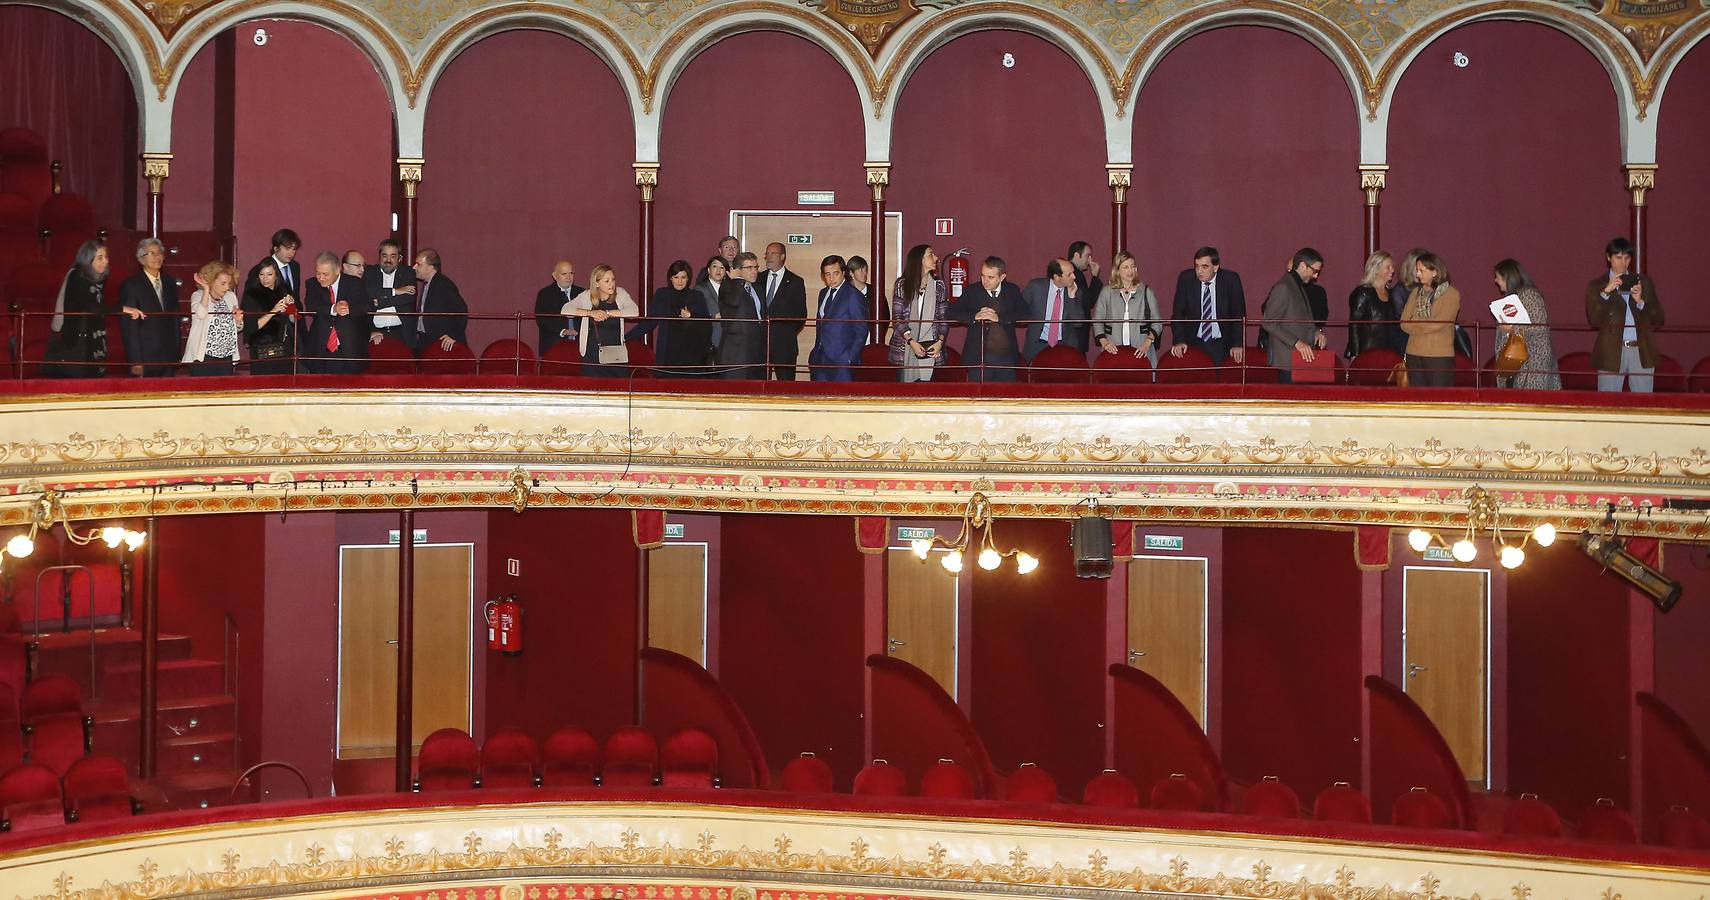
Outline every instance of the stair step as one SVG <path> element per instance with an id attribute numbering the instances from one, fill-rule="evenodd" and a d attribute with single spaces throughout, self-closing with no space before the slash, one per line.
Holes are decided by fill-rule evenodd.
<path id="1" fill-rule="evenodd" d="M 157 696 L 163 704 L 167 700 L 219 695 L 224 693 L 224 665 L 217 661 L 194 659 L 161 661 L 158 667 Z M 105 698 L 116 700 L 131 700 L 140 698 L 141 682 L 141 664 L 123 664 L 107 668 L 103 676 Z"/>
<path id="2" fill-rule="evenodd" d="M 23 634 L 21 639 L 35 643 L 35 675 L 64 674 L 76 680 L 86 696 L 98 696 L 103 685 L 91 683 L 91 644 L 89 631 L 83 630 L 70 633 L 50 632 L 37 636 Z M 133 629 L 109 628 L 96 630 L 93 647 L 95 672 L 99 673 L 116 666 L 140 664 L 142 636 Z M 165 661 L 186 659 L 190 656 L 191 642 L 187 636 L 162 634 L 158 642 L 160 660 Z"/>
<path id="3" fill-rule="evenodd" d="M 157 762 L 157 772 L 166 775 L 172 775 L 205 772 L 229 772 L 236 768 L 236 748 L 235 735 L 230 732 L 208 732 L 161 739 Z"/>
<path id="4" fill-rule="evenodd" d="M 236 798 L 231 797 L 233 786 L 241 773 L 234 771 L 202 771 L 175 774 L 158 778 L 155 786 L 163 797 L 166 807 L 172 809 L 192 809 L 255 802 L 255 789 L 253 784 L 239 789 Z"/>
<path id="5" fill-rule="evenodd" d="M 157 713 L 157 734 L 161 740 L 173 737 L 214 732 L 230 732 L 235 730 L 235 700 L 228 696 L 163 699 Z M 94 719 L 93 744 L 96 752 L 107 753 L 129 761 L 135 761 L 140 737 L 140 712 L 137 701 L 102 700 L 86 704 L 84 711 Z"/>

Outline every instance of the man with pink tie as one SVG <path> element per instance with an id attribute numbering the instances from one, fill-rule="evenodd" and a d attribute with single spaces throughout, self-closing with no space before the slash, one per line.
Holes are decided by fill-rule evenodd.
<path id="1" fill-rule="evenodd" d="M 1030 362 L 1046 348 L 1061 345 L 1078 348 L 1086 326 L 1084 306 L 1081 302 L 1073 265 L 1066 258 L 1056 258 L 1049 263 L 1046 277 L 1032 280 L 1023 290 L 1023 298 L 1027 304 L 1029 321 L 1021 354 Z"/>

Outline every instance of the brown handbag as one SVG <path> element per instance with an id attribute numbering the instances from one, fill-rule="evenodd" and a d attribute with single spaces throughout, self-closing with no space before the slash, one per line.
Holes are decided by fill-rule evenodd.
<path id="1" fill-rule="evenodd" d="M 1397 387 L 1402 388 L 1408 388 L 1410 384 L 1408 372 L 1405 361 L 1394 365 L 1390 373 L 1388 380 Z"/>
<path id="2" fill-rule="evenodd" d="M 1511 374 L 1519 370 L 1528 361 L 1529 355 L 1524 339 L 1516 333 L 1510 335 L 1503 345 L 1495 361 L 1495 367 L 1498 373 Z"/>

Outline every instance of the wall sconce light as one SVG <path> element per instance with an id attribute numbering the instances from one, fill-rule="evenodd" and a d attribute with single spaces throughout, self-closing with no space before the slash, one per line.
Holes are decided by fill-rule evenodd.
<path id="1" fill-rule="evenodd" d="M 974 531 L 981 531 L 975 563 L 987 571 L 998 569 L 1005 558 L 1014 558 L 1017 573 L 1028 574 L 1038 569 L 1039 559 L 1019 549 L 998 550 L 993 534 L 995 520 L 989 499 L 982 492 L 975 492 L 969 500 L 962 517 L 962 529 L 954 541 L 936 537 L 914 539 L 910 544 L 912 550 L 921 561 L 926 560 L 934 548 L 942 547 L 950 550 L 941 559 L 941 565 L 952 574 L 959 574 L 963 569 Z"/>
<path id="2" fill-rule="evenodd" d="M 62 526 L 66 534 L 75 545 L 83 546 L 98 540 L 115 550 L 121 546 L 130 551 L 136 551 L 146 540 L 146 532 L 129 530 L 117 525 L 111 525 L 80 532 L 67 517 L 63 507 L 63 493 L 49 489 L 33 504 L 31 522 L 28 532 L 14 535 L 5 543 L 5 552 L 16 558 L 25 558 L 33 553 L 36 535 L 41 531 L 50 530 L 56 523 Z"/>
<path id="3" fill-rule="evenodd" d="M 1509 543 L 1503 533 L 1514 531 L 1512 527 L 1504 528 L 1496 496 L 1477 485 L 1465 490 L 1464 496 L 1468 504 L 1467 524 L 1460 538 L 1451 543 L 1437 532 L 1416 528 L 1409 532 L 1408 543 L 1415 552 L 1423 554 L 1434 544 L 1447 548 L 1454 560 L 1464 563 L 1472 561 L 1478 555 L 1474 540 L 1481 534 L 1487 534 L 1496 550 L 1499 564 L 1505 569 L 1514 569 L 1523 564 L 1525 557 L 1524 549 L 1529 542 L 1542 547 L 1550 547 L 1556 539 L 1556 530 L 1552 522 L 1541 523 L 1522 535 L 1517 543 Z"/>

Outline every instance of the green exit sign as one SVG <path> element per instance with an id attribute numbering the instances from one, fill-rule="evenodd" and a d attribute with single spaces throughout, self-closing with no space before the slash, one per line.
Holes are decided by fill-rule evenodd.
<path id="1" fill-rule="evenodd" d="M 897 536 L 899 541 L 928 540 L 935 536 L 935 527 L 921 527 L 899 526 L 897 530 Z"/>
<path id="2" fill-rule="evenodd" d="M 685 525 L 682 523 L 666 523 L 664 527 L 664 538 L 683 538 L 685 535 Z"/>
<path id="3" fill-rule="evenodd" d="M 1145 550 L 1162 551 L 1180 551 L 1184 549 L 1184 537 L 1174 535 L 1148 535 L 1144 536 L 1143 546 Z"/>
<path id="4" fill-rule="evenodd" d="M 810 234 L 789 234 L 787 237 L 787 243 L 791 245 L 811 245 L 814 237 Z"/>
<path id="5" fill-rule="evenodd" d="M 1427 548 L 1423 555 L 1424 559 L 1431 561 L 1454 561 L 1452 554 L 1448 548 L 1432 546 Z"/>

